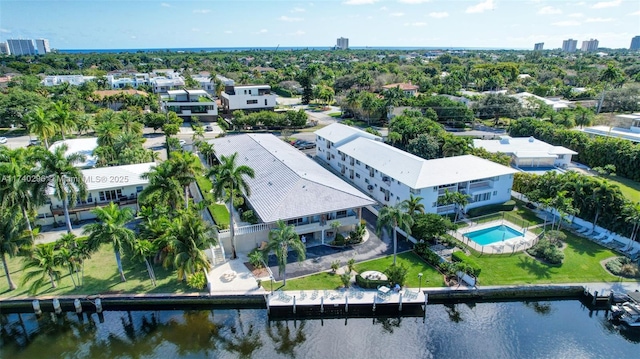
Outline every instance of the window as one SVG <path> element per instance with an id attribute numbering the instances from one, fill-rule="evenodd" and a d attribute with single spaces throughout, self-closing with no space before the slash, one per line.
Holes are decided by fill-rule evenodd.
<path id="1" fill-rule="evenodd" d="M 432 202 L 432 207 L 436 208 L 435 207 L 437 206 L 437 202 Z"/>
<path id="2" fill-rule="evenodd" d="M 338 218 L 342 218 L 347 217 L 347 211 L 345 210 L 341 210 L 343 211 L 337 211 L 336 213 L 336 217 Z"/>
<path id="3" fill-rule="evenodd" d="M 340 154 L 341 156 L 341 160 L 344 161 L 346 160 L 346 154 L 342 153 Z"/>
<path id="4" fill-rule="evenodd" d="M 356 173 L 355 176 L 356 178 L 360 178 L 360 174 L 358 173 Z"/>
<path id="5" fill-rule="evenodd" d="M 267 103 L 267 99 L 264 100 L 264 105 L 267 106 L 268 104 Z"/>
<path id="6" fill-rule="evenodd" d="M 247 100 L 246 103 L 249 104 L 256 104 L 259 102 L 256 100 Z"/>
<path id="7" fill-rule="evenodd" d="M 370 184 L 369 179 L 365 179 L 365 183 L 369 184 L 369 182 Z M 358 177 L 359 179 L 359 174 Z"/>
<path id="8" fill-rule="evenodd" d="M 413 194 L 420 194 L 421 192 L 421 190 L 420 189 L 416 189 L 410 188 L 410 193 Z"/>
<path id="9" fill-rule="evenodd" d="M 478 194 L 473 197 L 473 202 L 477 202 L 486 201 L 490 199 L 491 197 L 491 193 L 489 192 L 486 193 Z"/>
<path id="10" fill-rule="evenodd" d="M 117 190 L 104 191 L 100 191 L 99 194 L 100 201 L 115 201 L 119 199 L 122 195 L 122 193 L 121 189 L 117 189 Z"/>
<path id="11" fill-rule="evenodd" d="M 92 203 L 93 202 L 92 193 L 89 193 L 87 198 L 87 202 L 89 203 Z"/>
<path id="12" fill-rule="evenodd" d="M 142 192 L 143 188 L 143 186 L 137 186 L 136 189 L 136 193 L 138 193 Z"/>
<path id="13" fill-rule="evenodd" d="M 287 223 L 289 225 L 298 225 L 303 223 L 303 218 L 295 218 L 297 219 L 288 220 Z"/>
<path id="14" fill-rule="evenodd" d="M 497 195 L 497 191 L 494 191 L 493 194 L 493 196 L 496 196 Z"/>
<path id="15" fill-rule="evenodd" d="M 356 160 L 356 164 L 359 165 L 360 165 L 360 161 L 358 160 Z"/>
<path id="16" fill-rule="evenodd" d="M 369 175 L 370 177 L 374 177 L 374 170 L 375 169 L 371 168 L 369 170 Z"/>

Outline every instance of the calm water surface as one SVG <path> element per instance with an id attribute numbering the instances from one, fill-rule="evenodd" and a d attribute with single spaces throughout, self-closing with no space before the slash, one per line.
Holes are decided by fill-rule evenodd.
<path id="1" fill-rule="evenodd" d="M 344 319 L 269 321 L 265 310 L 155 311 L 105 312 L 103 324 L 95 313 L 80 320 L 74 312 L 55 319 L 47 313 L 38 321 L 33 314 L 1 314 L 0 358 L 219 358 L 255 357 L 262 358 L 465 358 L 640 358 L 640 333 L 611 325 L 606 319 L 604 312 L 591 312 L 578 301 L 554 301 L 434 305 L 428 305 L 425 318 Z"/>

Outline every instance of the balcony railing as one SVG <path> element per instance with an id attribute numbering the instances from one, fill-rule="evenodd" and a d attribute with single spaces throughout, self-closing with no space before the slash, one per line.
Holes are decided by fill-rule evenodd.
<path id="1" fill-rule="evenodd" d="M 491 187 L 492 185 L 492 181 L 488 180 L 485 181 L 470 183 L 469 189 L 474 189 L 486 187 Z"/>
<path id="2" fill-rule="evenodd" d="M 71 214 L 79 212 L 89 211 L 96 208 L 101 207 L 107 206 L 109 203 L 113 202 L 121 206 L 135 204 L 137 204 L 137 196 L 134 195 L 129 197 L 123 196 L 116 200 L 106 201 L 95 201 L 91 203 L 86 203 L 78 204 L 73 207 L 69 207 L 69 213 Z M 55 207 L 51 204 L 51 213 L 54 215 L 64 215 L 64 209 L 62 205 L 56 205 Z"/>

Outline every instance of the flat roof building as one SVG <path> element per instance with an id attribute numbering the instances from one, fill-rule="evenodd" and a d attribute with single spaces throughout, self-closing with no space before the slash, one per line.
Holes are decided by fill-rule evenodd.
<path id="1" fill-rule="evenodd" d="M 577 47 L 577 40 L 571 39 L 567 39 L 569 40 L 564 40 L 562 46 L 562 51 L 565 52 L 575 52 Z"/>
<path id="2" fill-rule="evenodd" d="M 473 142 L 474 147 L 484 149 L 491 153 L 502 153 L 511 156 L 513 165 L 519 168 L 544 167 L 552 168 L 555 167 L 567 167 L 571 162 L 571 156 L 579 153 L 561 146 L 555 146 L 531 137 L 517 137 L 503 136 L 498 140 L 486 140 L 474 139 Z"/>
<path id="3" fill-rule="evenodd" d="M 8 39 L 7 42 L 9 49 L 10 54 L 15 56 L 30 55 L 36 55 L 36 50 L 34 46 L 33 40 L 29 39 Z"/>

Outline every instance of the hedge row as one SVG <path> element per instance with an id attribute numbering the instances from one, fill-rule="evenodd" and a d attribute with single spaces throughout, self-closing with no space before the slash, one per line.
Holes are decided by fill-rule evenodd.
<path id="1" fill-rule="evenodd" d="M 461 251 L 457 251 L 452 253 L 452 260 L 455 262 L 461 262 L 466 264 L 471 267 L 474 271 L 476 276 L 479 276 L 481 269 L 479 265 L 471 258 L 462 252 Z"/>
<path id="2" fill-rule="evenodd" d="M 473 217 L 504 211 L 508 212 L 514 210 L 516 203 L 513 199 L 500 204 L 495 204 L 474 208 L 467 211 L 468 216 Z"/>
<path id="3" fill-rule="evenodd" d="M 356 274 L 356 283 L 360 288 L 369 289 L 376 289 L 380 286 L 386 286 L 390 284 L 391 283 L 387 280 L 372 280 L 363 278 L 359 273 L 357 276 Z"/>

